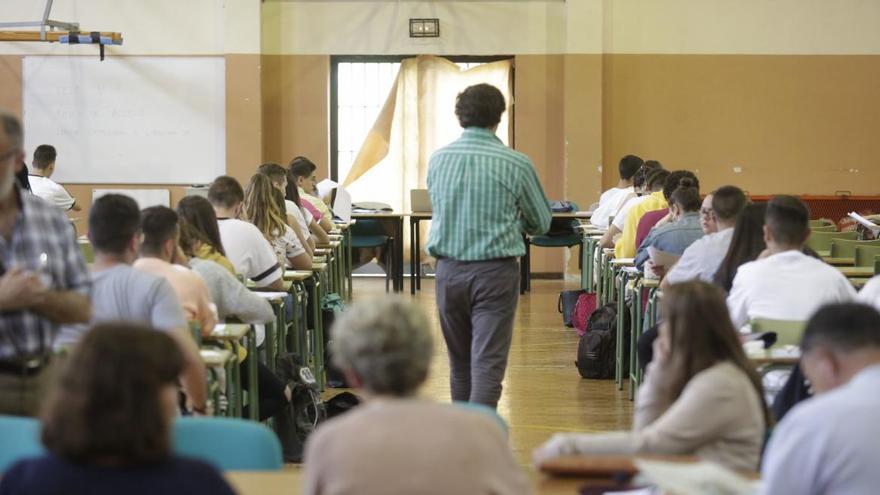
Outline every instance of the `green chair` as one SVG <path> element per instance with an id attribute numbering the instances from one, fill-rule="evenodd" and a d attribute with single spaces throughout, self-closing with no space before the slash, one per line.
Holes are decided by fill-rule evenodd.
<path id="1" fill-rule="evenodd" d="M 874 273 L 876 274 L 880 273 L 880 256 L 876 257 L 875 256 L 874 268 L 875 266 Z"/>
<path id="2" fill-rule="evenodd" d="M 833 225 L 829 225 L 825 226 L 822 226 L 810 227 L 811 231 L 814 232 L 836 232 L 839 230 Z"/>
<path id="3" fill-rule="evenodd" d="M 812 229 L 817 227 L 821 227 L 834 226 L 834 222 L 829 219 L 821 218 L 823 219 L 819 219 L 809 220 L 809 227 Z"/>
<path id="4" fill-rule="evenodd" d="M 806 245 L 820 254 L 829 252 L 831 249 L 832 240 L 837 239 L 854 240 L 858 238 L 858 233 L 854 231 L 849 232 L 812 232 L 807 240 Z"/>
<path id="5" fill-rule="evenodd" d="M 89 240 L 78 240 L 77 242 L 81 252 L 87 263 L 91 264 L 94 263 L 94 253 L 93 248 Z"/>
<path id="6" fill-rule="evenodd" d="M 856 248 L 860 246 L 880 246 L 880 240 L 873 240 L 865 241 L 845 239 L 839 239 L 835 238 L 832 242 L 831 247 L 831 257 L 838 258 L 854 258 L 856 254 Z"/>
<path id="7" fill-rule="evenodd" d="M 777 336 L 776 342 L 772 347 L 778 347 L 788 345 L 799 345 L 806 326 L 806 321 L 786 320 L 781 320 L 757 318 L 751 321 L 751 325 L 752 331 L 756 333 L 765 332 L 775 332 Z"/>
<path id="8" fill-rule="evenodd" d="M 875 266 L 876 261 L 880 253 L 880 245 L 858 245 L 856 248 L 854 257 L 855 261 L 854 266 L 861 267 Z M 876 274 L 876 267 L 875 272 Z"/>

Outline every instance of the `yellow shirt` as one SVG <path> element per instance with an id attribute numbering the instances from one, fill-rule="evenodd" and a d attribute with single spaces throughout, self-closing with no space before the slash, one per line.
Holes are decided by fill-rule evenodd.
<path id="1" fill-rule="evenodd" d="M 207 244 L 201 244 L 199 248 L 195 254 L 197 258 L 212 261 L 218 264 L 229 271 L 232 275 L 237 276 L 234 266 L 226 257 L 213 249 L 213 247 Z"/>
<path id="2" fill-rule="evenodd" d="M 307 201 L 315 207 L 322 214 L 323 218 L 327 219 L 332 221 L 333 217 L 332 213 L 328 205 L 323 201 L 319 198 L 310 194 L 306 193 L 302 188 L 299 188 L 299 193 L 301 200 Z"/>
<path id="3" fill-rule="evenodd" d="M 645 213 L 652 211 L 663 209 L 668 207 L 668 203 L 663 195 L 663 191 L 658 191 L 649 195 L 647 199 L 643 201 L 631 208 L 626 219 L 623 232 L 615 245 L 615 258 L 631 258 L 635 257 L 637 249 L 635 243 L 638 225 Z"/>

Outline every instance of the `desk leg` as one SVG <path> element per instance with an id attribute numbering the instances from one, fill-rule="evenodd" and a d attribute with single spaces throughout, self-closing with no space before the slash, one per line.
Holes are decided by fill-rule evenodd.
<path id="1" fill-rule="evenodd" d="M 421 290 L 421 281 L 422 277 L 421 272 L 421 262 L 420 233 L 420 227 L 422 219 L 417 219 L 415 226 L 415 244 L 416 262 L 415 266 L 416 272 L 416 289 L 417 291 Z"/>
<path id="2" fill-rule="evenodd" d="M 315 378 L 321 391 L 324 390 L 325 377 L 324 376 L 324 360 L 323 329 L 321 303 L 321 282 L 319 276 L 313 276 L 313 282 L 311 290 L 311 296 L 313 303 L 313 315 L 314 327 L 312 332 L 311 347 Z"/>
<path id="3" fill-rule="evenodd" d="M 634 288 L 634 297 L 633 304 L 630 310 L 631 321 L 630 334 L 629 362 L 630 370 L 629 376 L 630 380 L 629 397 L 633 402 L 638 384 L 638 367 L 639 369 L 637 346 L 638 340 L 641 334 L 643 290 L 637 281 Z"/>
<path id="4" fill-rule="evenodd" d="M 259 421 L 258 364 L 256 337 L 255 331 L 252 326 L 247 335 L 247 343 L 248 363 L 247 367 L 248 375 L 248 395 L 249 415 L 251 420 Z"/>
<path id="5" fill-rule="evenodd" d="M 410 289 L 411 295 L 415 295 L 416 291 L 416 253 L 415 255 L 416 247 L 416 228 L 417 220 L 410 216 Z"/>
<path id="6" fill-rule="evenodd" d="M 351 301 L 353 297 L 353 253 L 351 227 L 345 230 L 346 248 L 346 275 L 347 279 L 348 301 Z"/>
<path id="7" fill-rule="evenodd" d="M 624 348 L 623 325 L 624 321 L 623 312 L 626 308 L 625 301 L 625 295 L 626 277 L 625 272 L 621 271 L 614 276 L 618 283 L 617 318 L 616 347 L 615 358 L 615 380 L 619 390 L 623 390 L 623 361 L 626 354 Z"/>
<path id="8" fill-rule="evenodd" d="M 397 271 L 396 275 L 397 281 L 397 292 L 402 292 L 404 289 L 404 272 L 403 268 L 404 258 L 404 252 L 402 238 L 404 227 L 403 217 L 402 216 L 398 218 L 396 223 L 398 231 L 397 238 L 402 241 L 394 246 L 397 253 Z"/>

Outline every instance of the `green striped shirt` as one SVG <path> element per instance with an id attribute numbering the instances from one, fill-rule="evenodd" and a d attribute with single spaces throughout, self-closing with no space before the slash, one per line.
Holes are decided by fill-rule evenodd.
<path id="1" fill-rule="evenodd" d="M 465 129 L 461 138 L 434 153 L 429 164 L 427 183 L 433 211 L 432 227 L 426 248 L 431 255 L 465 261 L 474 261 L 523 256 L 526 252 L 522 237 L 523 230 L 532 235 L 544 234 L 550 227 L 551 213 L 548 202 L 530 159 L 525 155 L 507 147 L 488 129 L 473 127 Z"/>

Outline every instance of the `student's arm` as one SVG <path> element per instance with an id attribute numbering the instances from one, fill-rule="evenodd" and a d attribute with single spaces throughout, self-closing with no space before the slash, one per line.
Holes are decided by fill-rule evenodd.
<path id="1" fill-rule="evenodd" d="M 310 220 L 309 226 L 310 230 L 314 236 L 318 244 L 327 245 L 330 241 L 327 231 L 312 219 Z"/>
<path id="2" fill-rule="evenodd" d="M 604 249 L 614 247 L 614 237 L 622 232 L 616 226 L 612 224 L 605 233 L 599 241 L 599 246 Z"/>
<path id="3" fill-rule="evenodd" d="M 275 316 L 270 303 L 249 290 L 226 270 L 218 267 L 217 271 L 223 307 L 227 315 L 232 315 L 244 322 L 253 323 L 268 323 L 274 320 Z"/>
<path id="4" fill-rule="evenodd" d="M 307 241 L 307 239 L 304 235 L 297 220 L 291 215 L 287 215 L 287 224 L 293 231 L 300 243 L 306 251 L 306 253 L 312 256 L 314 247 L 310 245 Z"/>
<path id="5" fill-rule="evenodd" d="M 206 369 L 194 340 L 187 327 L 172 329 L 169 334 L 178 344 L 184 356 L 184 368 L 181 377 L 182 387 L 187 397 L 190 407 L 199 411 L 206 411 L 207 403 L 207 393 L 206 389 L 207 379 Z"/>
<path id="6" fill-rule="evenodd" d="M 91 276 L 79 247 L 76 243 L 73 229 L 66 217 L 61 216 L 56 223 L 56 228 L 63 232 L 67 241 L 63 243 L 61 255 L 64 263 L 63 280 L 54 280 L 55 287 L 36 300 L 32 309 L 52 321 L 58 323 L 88 323 L 91 319 L 91 302 L 89 297 L 91 286 Z"/>
<path id="7" fill-rule="evenodd" d="M 198 303 L 198 316 L 201 328 L 201 332 L 203 336 L 211 334 L 217 323 L 217 321 L 214 310 L 212 308 L 212 303 L 209 291 L 202 278 L 193 272 L 191 272 L 195 284 L 199 286 L 198 290 L 199 294 Z"/>
<path id="8" fill-rule="evenodd" d="M 294 270 L 312 270 L 312 258 L 305 253 L 303 253 L 293 257 L 288 257 L 288 261 Z"/>
<path id="9" fill-rule="evenodd" d="M 56 323 L 88 323 L 91 319 L 91 302 L 88 296 L 75 291 L 47 291 L 31 309 L 37 313 Z"/>
<path id="10" fill-rule="evenodd" d="M 531 235 L 540 235 L 546 233 L 549 229 L 552 217 L 552 213 L 546 196 L 534 169 L 533 165 L 529 163 L 524 172 L 521 181 L 520 195 L 518 199 L 518 206 L 522 213 L 522 225 L 525 232 Z"/>
<path id="11" fill-rule="evenodd" d="M 168 334 L 176 341 L 184 357 L 184 368 L 180 378 L 185 393 L 188 398 L 190 404 L 194 409 L 205 410 L 207 402 L 207 393 L 206 388 L 207 380 L 205 367 L 185 319 L 184 313 L 176 294 L 165 279 L 159 279 L 150 299 L 144 303 L 150 305 L 151 313 L 151 325 L 158 329 L 167 330 Z"/>
<path id="12" fill-rule="evenodd" d="M 335 226 L 332 221 L 332 219 L 327 217 L 328 216 L 323 216 L 321 219 L 319 224 L 322 229 L 327 233 L 331 232 L 335 227 Z"/>

